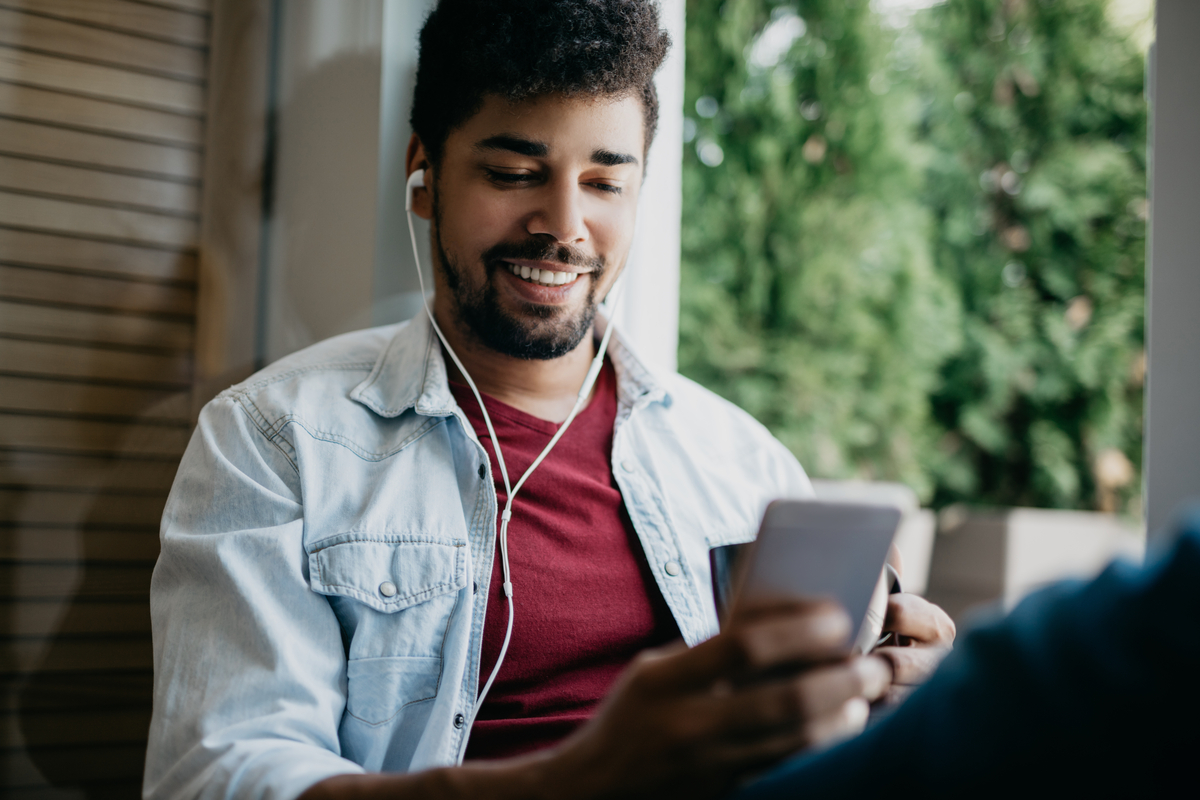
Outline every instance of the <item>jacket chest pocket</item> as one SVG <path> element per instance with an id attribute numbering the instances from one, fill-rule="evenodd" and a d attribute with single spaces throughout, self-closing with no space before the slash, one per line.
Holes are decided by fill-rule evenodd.
<path id="1" fill-rule="evenodd" d="M 463 590 L 467 585 L 467 549 L 465 540 L 416 535 L 350 532 L 318 542 L 309 556 L 310 580 L 314 591 L 327 595 L 346 632 L 348 653 L 348 683 L 347 712 L 366 723 L 379 724 L 390 720 L 406 707 L 435 697 L 440 681 L 445 636 Z"/>

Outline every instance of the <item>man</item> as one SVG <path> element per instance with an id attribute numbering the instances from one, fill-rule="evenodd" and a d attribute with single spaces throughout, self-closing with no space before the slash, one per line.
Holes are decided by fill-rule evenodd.
<path id="1" fill-rule="evenodd" d="M 954 629 L 943 613 L 915 597 L 900 596 L 892 603 L 890 629 L 917 645 L 850 661 L 838 655 L 849 631 L 839 609 L 792 604 L 754 611 L 718 633 L 710 550 L 752 539 L 767 501 L 812 492 L 796 459 L 747 415 L 677 375 L 655 375 L 616 337 L 587 405 L 514 498 L 508 538 L 514 619 L 508 652 L 477 717 L 474 706 L 508 639 L 507 580 L 497 555 L 497 528 L 508 493 L 499 455 L 515 485 L 572 410 L 604 324 L 594 314 L 626 262 L 657 106 L 652 79 L 669 45 L 649 0 L 445 0 L 432 12 L 422 32 L 407 170 L 425 170 L 412 207 L 430 221 L 435 280 L 434 315 L 467 374 L 454 365 L 426 319 L 335 338 L 283 360 L 216 398 L 203 412 L 168 502 L 152 592 L 157 684 L 144 791 L 148 797 L 431 797 L 720 795 L 744 775 L 812 743 L 856 729 L 889 682 L 915 683 L 949 645 Z M 467 383 L 469 375 L 482 393 L 501 452 Z"/>
<path id="2" fill-rule="evenodd" d="M 889 797 L 1033 796 L 1040 797 L 1145 797 L 1187 795 L 1194 779 L 1193 758 L 1200 739 L 1195 721 L 1200 709 L 1200 697 L 1189 689 L 1200 669 L 1200 607 L 1195 597 L 1200 580 L 1200 506 L 1181 517 L 1174 546 L 1140 568 L 1117 562 L 1090 583 L 1068 582 L 1048 588 L 1023 601 L 1008 617 L 972 631 L 935 675 L 892 715 L 851 742 L 784 766 L 737 796 L 737 800 L 770 800 L 795 797 L 862 797 L 884 790 Z"/>

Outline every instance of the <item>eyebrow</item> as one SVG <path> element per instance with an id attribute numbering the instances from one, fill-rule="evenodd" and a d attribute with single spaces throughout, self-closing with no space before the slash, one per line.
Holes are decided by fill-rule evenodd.
<path id="1" fill-rule="evenodd" d="M 499 150 L 508 151 L 530 157 L 544 157 L 549 154 L 550 149 L 548 145 L 542 142 L 508 134 L 502 134 L 489 137 L 478 142 L 475 146 L 475 150 Z"/>
<path id="2" fill-rule="evenodd" d="M 638 159 L 630 154 L 611 151 L 602 149 L 598 149 L 591 154 L 591 162 L 605 166 L 617 166 L 627 164 L 638 164 Z"/>
<path id="3" fill-rule="evenodd" d="M 488 137 L 476 143 L 474 149 L 479 151 L 488 150 L 499 150 L 511 152 L 524 156 L 537 158 L 549 155 L 550 147 L 546 143 L 510 134 L 501 134 Z M 615 166 L 639 163 L 637 158 L 630 154 L 598 149 L 591 154 L 590 161 L 603 166 Z"/>

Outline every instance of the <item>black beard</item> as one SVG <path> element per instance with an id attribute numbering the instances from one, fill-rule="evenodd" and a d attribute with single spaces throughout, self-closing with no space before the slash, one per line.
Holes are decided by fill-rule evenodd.
<path id="1" fill-rule="evenodd" d="M 517 243 L 500 243 L 485 251 L 481 258 L 485 267 L 485 281 L 479 289 L 466 285 L 464 268 L 448 256 L 441 239 L 437 208 L 435 203 L 435 239 L 440 267 L 452 296 L 455 316 L 487 347 L 502 354 L 526 360 L 548 360 L 561 357 L 573 351 L 592 328 L 597 306 L 594 293 L 605 268 L 603 258 L 585 256 L 570 247 L 532 239 Z M 556 307 L 525 303 L 523 310 L 527 316 L 541 320 L 530 326 L 501 309 L 496 287 L 492 279 L 497 270 L 509 268 L 505 259 L 539 260 L 591 268 L 589 288 L 583 312 L 574 319 L 554 320 L 559 311 Z"/>

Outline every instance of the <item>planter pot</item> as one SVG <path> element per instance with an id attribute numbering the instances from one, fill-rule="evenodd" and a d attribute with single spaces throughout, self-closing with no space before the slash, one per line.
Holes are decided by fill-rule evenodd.
<path id="1" fill-rule="evenodd" d="M 1117 556 L 1140 560 L 1144 549 L 1144 531 L 1115 516 L 1103 513 L 1021 508 L 982 510 L 954 506 L 941 511 L 931 562 L 927 597 L 947 611 L 959 623 L 982 608 L 1000 606 L 1006 610 L 1031 591 L 1060 579 L 1092 577 Z"/>

